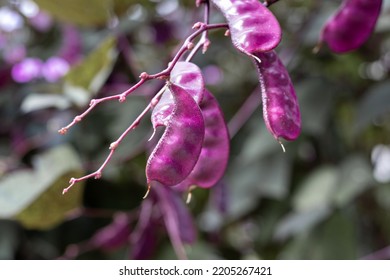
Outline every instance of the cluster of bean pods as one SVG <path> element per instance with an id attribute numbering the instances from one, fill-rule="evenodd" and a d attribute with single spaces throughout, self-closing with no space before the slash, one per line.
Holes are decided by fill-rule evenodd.
<path id="1" fill-rule="evenodd" d="M 367 41 L 374 29 L 380 13 L 382 5 L 382 0 L 345 0 L 335 14 L 330 17 L 323 27 L 320 37 L 320 43 L 325 42 L 333 52 L 342 53 L 354 50 L 362 46 Z"/>
<path id="2" fill-rule="evenodd" d="M 149 157 L 146 167 L 146 177 L 149 189 L 153 184 L 166 186 L 178 191 L 187 191 L 193 186 L 208 188 L 216 184 L 224 174 L 229 156 L 229 133 L 221 110 L 216 99 L 205 87 L 204 79 L 200 68 L 190 61 L 194 53 L 202 46 L 205 51 L 211 42 L 207 39 L 208 21 L 207 15 L 204 23 L 198 23 L 193 26 L 199 30 L 187 38 L 186 42 L 167 69 L 156 75 L 140 74 L 141 81 L 124 93 L 113 97 L 93 101 L 90 108 L 59 132 L 65 134 L 68 128 L 81 120 L 94 106 L 107 99 L 118 99 L 122 102 L 128 94 L 149 79 L 169 77 L 164 92 L 158 94 L 139 117 L 110 148 L 111 152 L 104 164 L 95 172 L 78 179 L 72 178 L 69 187 L 65 189 L 64 193 L 75 183 L 90 177 L 100 178 L 102 170 L 111 157 L 116 147 L 127 133 L 134 128 L 147 111 L 152 108 L 151 121 L 155 132 L 157 127 L 164 126 L 165 130 Z M 250 57 L 254 62 L 258 71 L 261 93 L 263 116 L 267 129 L 280 144 L 282 138 L 289 141 L 297 139 L 301 130 L 301 117 L 297 97 L 288 72 L 274 49 L 280 44 L 282 32 L 278 21 L 267 6 L 278 1 L 240 0 L 196 0 L 197 5 L 204 3 L 209 9 L 209 1 L 220 10 L 226 19 L 227 24 L 215 24 L 212 28 L 228 28 L 233 45 L 237 50 Z M 345 52 L 359 47 L 367 40 L 374 28 L 382 6 L 382 0 L 344 0 L 342 6 L 326 24 L 321 33 L 321 41 L 326 42 L 334 52 Z M 180 61 L 180 57 L 185 51 L 194 48 L 194 52 L 188 56 L 186 61 Z M 203 36 L 196 47 L 191 41 L 199 34 Z"/>
<path id="3" fill-rule="evenodd" d="M 165 131 L 149 158 L 147 163 L 146 174 L 149 186 L 155 181 L 165 186 L 169 186 L 176 190 L 184 191 L 189 189 L 193 185 L 205 188 L 211 187 L 220 180 L 223 175 L 228 161 L 229 149 L 229 136 L 222 112 L 216 100 L 209 91 L 205 90 L 202 73 L 195 64 L 188 62 L 178 62 L 172 70 L 168 87 L 155 107 L 152 113 L 151 119 L 154 129 L 158 126 L 166 126 Z"/>
<path id="4" fill-rule="evenodd" d="M 229 136 L 222 112 L 216 100 L 209 91 L 205 90 L 201 71 L 195 64 L 188 62 L 178 62 L 172 70 L 170 77 L 169 86 L 153 110 L 151 118 L 154 129 L 159 126 L 165 126 L 166 130 L 152 153 L 147 163 L 146 174 L 149 186 L 155 181 L 179 191 L 187 190 L 192 186 L 208 188 L 216 184 L 223 175 L 227 165 L 229 152 Z M 221 10 L 227 20 L 233 44 L 237 49 L 253 58 L 258 69 L 262 91 L 263 109 L 263 116 L 268 129 L 279 142 L 281 137 L 287 140 L 293 140 L 298 137 L 301 125 L 299 107 L 293 86 L 286 69 L 276 54 L 273 50 L 279 43 L 281 39 L 281 30 L 278 22 L 271 12 L 257 0 L 213 0 L 212 2 Z"/>
<path id="5" fill-rule="evenodd" d="M 280 142 L 280 137 L 289 140 L 294 140 L 299 136 L 301 128 L 301 122 L 299 106 L 291 80 L 286 69 L 273 49 L 281 42 L 281 29 L 277 20 L 268 8 L 256 0 L 211 0 L 223 13 L 228 23 L 233 44 L 237 49 L 253 58 L 258 69 L 263 103 L 263 117 L 267 127 L 271 134 Z"/>

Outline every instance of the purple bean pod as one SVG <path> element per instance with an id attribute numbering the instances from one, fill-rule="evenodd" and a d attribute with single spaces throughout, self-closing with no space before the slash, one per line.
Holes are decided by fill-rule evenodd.
<path id="1" fill-rule="evenodd" d="M 320 42 L 326 42 L 329 47 L 333 52 L 342 53 L 354 50 L 360 47 L 368 40 L 374 29 L 380 13 L 382 4 L 382 0 L 345 0 L 335 14 L 328 19 L 321 32 L 320 38 Z"/>
<path id="2" fill-rule="evenodd" d="M 172 70 L 170 77 L 170 82 L 177 85 L 181 87 L 191 95 L 198 104 L 200 103 L 203 97 L 204 85 L 204 80 L 201 71 L 198 66 L 190 62 L 186 62 L 178 62 Z M 174 100 L 171 92 L 167 89 L 162 96 L 160 100 L 153 110 L 151 118 L 154 129 L 159 126 L 166 126 L 168 122 L 174 107 Z"/>
<path id="3" fill-rule="evenodd" d="M 164 133 L 149 158 L 146 167 L 146 173 L 147 181 L 149 186 L 153 181 L 157 181 L 166 186 L 172 186 L 177 184 L 184 180 L 190 173 L 194 167 L 197 161 L 201 151 L 205 130 L 205 126 L 202 114 L 199 107 L 193 98 L 182 88 L 174 84 L 170 84 L 169 89 L 173 96 L 175 105 L 172 113 L 169 118 Z"/>
<path id="4" fill-rule="evenodd" d="M 299 136 L 301 129 L 301 119 L 298 101 L 296 96 L 295 91 L 287 70 L 277 55 L 275 51 L 260 53 L 254 54 L 261 62 L 254 58 L 254 62 L 258 69 L 261 88 L 263 107 L 263 115 L 266 126 L 275 139 L 279 141 L 281 137 L 287 140 L 294 140 Z"/>
<path id="5" fill-rule="evenodd" d="M 184 191 L 194 185 L 203 188 L 209 188 L 215 185 L 222 177 L 226 169 L 229 157 L 230 140 L 227 127 L 224 118 L 223 113 L 215 97 L 207 90 L 205 90 L 203 99 L 200 105 L 205 124 L 205 136 L 203 142 L 202 149 L 198 160 L 194 168 L 188 177 L 181 183 L 173 187 L 176 190 Z"/>
<path id="6" fill-rule="evenodd" d="M 263 52 L 272 50 L 280 43 L 282 36 L 281 28 L 277 20 L 270 10 L 257 0 L 211 0 L 222 12 L 227 20 L 233 44 L 238 50 L 246 54 L 251 55 L 258 52 Z"/>

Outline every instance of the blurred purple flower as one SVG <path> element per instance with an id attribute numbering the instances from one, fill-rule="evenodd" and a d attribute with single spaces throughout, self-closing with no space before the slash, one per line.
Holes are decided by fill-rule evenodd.
<path id="1" fill-rule="evenodd" d="M 218 84 L 222 81 L 223 77 L 223 73 L 219 67 L 215 65 L 211 65 L 204 67 L 202 70 L 204 74 L 205 82 L 208 85 L 214 85 Z"/>
<path id="2" fill-rule="evenodd" d="M 29 19 L 30 24 L 37 30 L 41 32 L 43 32 L 47 31 L 52 27 L 53 23 L 51 16 L 44 12 L 39 12 L 34 16 L 30 18 Z"/>
<path id="3" fill-rule="evenodd" d="M 61 48 L 58 52 L 58 56 L 61 57 L 66 60 L 69 64 L 73 64 L 79 61 L 82 51 L 82 40 L 80 35 L 76 28 L 70 25 L 64 25 L 62 28 L 62 46 Z"/>
<path id="4" fill-rule="evenodd" d="M 40 59 L 36 58 L 27 58 L 13 66 L 11 71 L 11 75 L 14 80 L 15 81 L 19 83 L 26 83 L 38 78 L 41 76 L 41 71 L 43 63 Z"/>
<path id="5" fill-rule="evenodd" d="M 59 57 L 51 57 L 43 64 L 42 69 L 42 76 L 49 82 L 55 82 L 59 80 L 61 78 L 68 72 L 70 67 L 69 66 L 68 62 L 64 59 Z"/>

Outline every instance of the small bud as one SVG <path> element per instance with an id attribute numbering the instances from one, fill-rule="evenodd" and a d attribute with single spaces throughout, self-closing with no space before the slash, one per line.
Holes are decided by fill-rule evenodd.
<path id="1" fill-rule="evenodd" d="M 116 142 L 112 142 L 109 147 L 110 150 L 114 150 L 118 147 L 118 143 Z"/>
<path id="2" fill-rule="evenodd" d="M 186 47 L 187 47 L 187 50 L 190 50 L 194 48 L 194 44 L 191 42 L 189 42 Z"/>
<path id="3" fill-rule="evenodd" d="M 230 35 L 230 31 L 231 30 L 227 29 L 224 34 L 224 36 L 229 37 Z"/>
<path id="4" fill-rule="evenodd" d="M 202 27 L 203 23 L 202 22 L 199 22 L 195 23 L 192 27 L 192 29 L 200 29 Z"/>
<path id="5" fill-rule="evenodd" d="M 100 179 L 102 175 L 103 174 L 99 171 L 100 172 L 96 172 L 96 175 L 93 177 L 96 179 Z"/>
<path id="6" fill-rule="evenodd" d="M 210 40 L 206 39 L 203 45 L 202 52 L 204 54 L 205 54 L 209 47 L 211 43 Z"/>
<path id="7" fill-rule="evenodd" d="M 58 133 L 62 135 L 65 135 L 67 133 L 68 129 L 66 128 L 60 128 L 62 129 L 58 130 Z"/>
<path id="8" fill-rule="evenodd" d="M 126 97 L 123 95 L 121 95 L 118 100 L 119 100 L 120 103 L 122 103 L 126 101 Z"/>
<path id="9" fill-rule="evenodd" d="M 74 118 L 74 122 L 77 123 L 81 121 L 82 119 L 82 117 L 81 116 L 77 116 Z"/>
<path id="10" fill-rule="evenodd" d="M 139 78 L 143 79 L 147 79 L 149 76 L 146 72 L 142 72 L 139 77 Z"/>

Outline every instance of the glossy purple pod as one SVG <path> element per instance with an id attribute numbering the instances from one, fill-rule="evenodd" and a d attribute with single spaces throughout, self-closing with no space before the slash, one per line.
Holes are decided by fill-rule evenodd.
<path id="1" fill-rule="evenodd" d="M 190 62 L 186 62 L 177 62 L 175 66 L 172 70 L 170 77 L 170 82 L 177 85 L 181 87 L 191 95 L 198 104 L 199 104 L 203 97 L 204 85 L 204 80 L 201 71 L 198 66 Z M 151 118 L 153 127 L 155 128 L 159 126 L 166 126 L 174 107 L 174 102 L 172 94 L 168 88 L 162 96 L 160 100 L 155 107 L 152 112 Z"/>
<path id="2" fill-rule="evenodd" d="M 257 0 L 211 0 L 222 12 L 227 20 L 231 36 L 232 41 L 235 47 L 242 52 L 250 55 L 259 52 L 263 52 L 272 50 L 280 43 L 282 36 L 281 28 L 277 20 L 270 10 Z"/>
<path id="3" fill-rule="evenodd" d="M 170 84 L 169 88 L 173 96 L 175 106 L 167 122 L 166 128 L 158 143 L 148 159 L 146 169 L 146 174 L 148 185 L 153 181 L 159 182 L 165 186 L 172 186 L 177 184 L 184 180 L 190 173 L 194 167 L 200 154 L 205 131 L 205 126 L 202 114 L 199 107 L 193 98 L 182 88 L 174 84 Z"/>
<path id="4" fill-rule="evenodd" d="M 333 52 L 342 53 L 354 50 L 360 47 L 368 40 L 374 29 L 380 13 L 382 4 L 382 0 L 345 0 L 335 14 L 328 19 L 321 32 L 320 38 L 320 42 L 326 42 L 329 47 Z"/>
<path id="5" fill-rule="evenodd" d="M 287 140 L 294 140 L 299 136 L 301 129 L 301 119 L 298 101 L 295 92 L 293 85 L 286 68 L 285 67 L 274 50 L 269 52 L 254 54 L 259 60 L 260 58 L 261 64 L 257 59 L 253 59 L 258 69 L 261 88 L 263 107 L 263 115 L 266 126 L 275 139 L 279 141 L 281 137 Z"/>
<path id="6" fill-rule="evenodd" d="M 205 90 L 203 99 L 200 105 L 205 124 L 205 136 L 203 142 L 202 149 L 198 160 L 190 175 L 181 183 L 173 187 L 174 189 L 184 191 L 193 185 L 203 188 L 209 188 L 215 185 L 222 177 L 226 169 L 229 157 L 230 144 L 230 140 L 227 127 L 224 118 L 223 113 L 215 97 L 207 90 Z"/>

